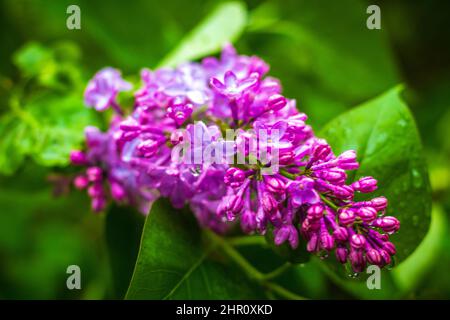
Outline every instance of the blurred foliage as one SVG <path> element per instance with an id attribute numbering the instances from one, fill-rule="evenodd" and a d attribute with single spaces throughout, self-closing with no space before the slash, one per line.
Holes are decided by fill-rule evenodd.
<path id="1" fill-rule="evenodd" d="M 111 275 L 131 268 L 126 264 L 110 271 L 110 262 L 122 257 L 108 254 L 107 245 L 117 241 L 117 234 L 104 235 L 104 216 L 91 215 L 86 197 L 77 194 L 53 196 L 49 179 L 57 184 L 58 194 L 68 189 L 59 173 L 71 174 L 65 167 L 69 150 L 82 142 L 84 125 L 93 124 L 102 125 L 98 115 L 82 106 L 82 93 L 87 80 L 97 70 L 107 65 L 121 68 L 125 75 L 137 74 L 140 68 L 157 66 L 202 19 L 214 11 L 219 1 L 148 1 L 140 0 L 131 2 L 74 0 L 47 1 L 43 0 L 0 0 L 0 34 L 2 45 L 0 53 L 0 173 L 0 273 L 0 298 L 36 298 L 91 299 L 119 297 L 124 293 L 124 282 L 113 283 Z M 270 74 L 281 79 L 286 95 L 297 99 L 299 109 L 307 113 L 316 131 L 336 116 L 402 82 L 407 89 L 403 97 L 411 108 L 422 138 L 429 167 L 434 202 L 431 226 L 425 239 L 415 252 L 393 270 L 393 280 L 378 292 L 357 288 L 348 280 L 337 279 L 328 273 L 316 259 L 297 267 L 280 277 L 279 282 L 299 294 L 314 298 L 376 298 L 380 297 L 431 298 L 450 298 L 450 236 L 448 232 L 450 205 L 450 125 L 450 48 L 447 24 L 449 4 L 441 1 L 378 1 L 382 14 L 382 30 L 369 30 L 365 27 L 367 2 L 362 0 L 328 1 L 271 1 L 256 0 L 247 2 L 247 18 L 229 17 L 229 32 L 240 29 L 235 25 L 247 20 L 247 27 L 235 44 L 240 52 L 262 56 L 271 66 Z M 262 270 L 277 266 L 277 257 L 260 248 L 242 248 L 243 253 Z M 79 264 L 82 270 L 82 291 L 70 291 L 65 288 L 66 269 L 69 264 Z M 67 30 L 66 25 L 66 9 L 69 4 L 78 4 L 81 9 L 82 30 Z M 132 227 L 121 232 L 137 233 Z"/>

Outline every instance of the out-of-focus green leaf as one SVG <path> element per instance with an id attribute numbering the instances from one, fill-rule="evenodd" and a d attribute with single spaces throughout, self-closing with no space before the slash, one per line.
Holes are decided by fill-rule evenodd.
<path id="1" fill-rule="evenodd" d="M 13 177 L 0 176 L 0 205 L 2 209 L 0 213 L 0 254 L 2 261 L 0 268 L 0 297 L 7 299 L 79 299 L 85 296 L 87 290 L 96 282 L 100 287 L 96 294 L 90 296 L 95 299 L 101 299 L 107 286 L 108 276 L 108 266 L 104 261 L 100 253 L 101 243 L 99 217 L 94 216 L 90 213 L 86 196 L 79 193 L 63 197 L 53 197 L 52 192 L 52 187 L 46 180 L 48 169 L 33 165 L 27 165 Z M 81 290 L 68 290 L 66 286 L 66 280 L 68 276 L 66 272 L 67 267 L 74 264 L 80 266 L 82 274 Z"/>
<path id="2" fill-rule="evenodd" d="M 445 238 L 448 231 L 448 222 L 445 213 L 441 207 L 437 205 L 433 205 L 431 225 L 426 237 L 413 253 L 393 270 L 393 274 L 394 280 L 400 290 L 399 294 L 405 294 L 412 291 L 416 288 L 423 278 L 430 270 L 435 262 L 439 260 L 439 255 L 445 242 Z"/>
<path id="3" fill-rule="evenodd" d="M 322 94 L 335 95 L 350 100 L 361 100 L 382 92 L 398 82 L 398 77 L 390 49 L 386 40 L 387 34 L 385 29 L 377 30 L 369 30 L 366 26 L 366 20 L 368 16 L 365 12 L 367 7 L 363 2 L 349 0 L 334 2 L 324 0 L 314 1 L 285 1 L 282 6 L 277 7 L 281 12 L 276 13 L 284 20 L 268 23 L 276 10 L 266 10 L 266 19 L 261 13 L 265 10 L 258 10 L 257 21 L 263 21 L 255 31 L 265 33 L 282 35 L 290 39 L 284 48 L 285 56 L 290 60 L 279 60 L 276 65 L 283 64 L 290 69 L 295 68 L 300 70 L 302 77 L 308 79 L 317 88 L 322 90 Z"/>
<path id="4" fill-rule="evenodd" d="M 163 200 L 159 200 L 154 204 L 145 224 L 139 253 L 131 283 L 127 293 L 126 299 L 246 299 L 258 297 L 252 289 L 251 285 L 241 272 L 236 272 L 228 266 L 209 259 L 208 255 L 214 249 L 210 247 L 205 250 L 201 240 L 201 231 L 192 215 L 185 212 L 176 210 Z"/>
<path id="5" fill-rule="evenodd" d="M 26 157 L 30 157 L 43 166 L 63 166 L 69 163 L 68 157 L 71 150 L 80 148 L 84 138 L 84 128 L 89 125 L 98 125 L 100 120 L 93 110 L 85 107 L 83 103 L 82 94 L 84 83 L 78 63 L 80 53 L 76 44 L 64 40 L 49 47 L 33 42 L 25 45 L 15 53 L 13 60 L 22 74 L 22 79 L 17 82 L 9 92 L 9 97 L 5 101 L 7 109 L 0 118 L 0 133 L 2 137 L 0 141 L 0 173 L 11 174 L 21 165 Z"/>
<path id="6" fill-rule="evenodd" d="M 413 118 L 408 108 L 400 97 L 402 87 L 396 87 L 382 95 L 338 117 L 329 123 L 320 133 L 331 145 L 336 154 L 351 149 L 356 150 L 360 164 L 360 168 L 354 172 L 352 178 L 357 179 L 364 176 L 374 176 L 378 181 L 378 188 L 370 197 L 383 195 L 390 201 L 386 214 L 396 216 L 401 222 L 401 230 L 390 237 L 397 247 L 397 259 L 400 261 L 406 258 L 420 243 L 428 230 L 430 223 L 430 217 L 431 201 L 428 174 L 420 138 Z M 365 199 L 361 195 L 358 200 Z"/>
<path id="7" fill-rule="evenodd" d="M 35 42 L 31 42 L 25 45 L 16 52 L 13 57 L 14 62 L 26 80 L 34 79 L 40 85 L 48 88 L 66 92 L 70 92 L 76 89 L 80 89 L 84 84 L 79 66 L 76 65 L 80 57 L 80 53 L 78 47 L 72 42 L 65 41 L 56 43 L 53 47 L 47 47 Z"/>
<path id="8" fill-rule="evenodd" d="M 84 128 L 89 125 L 95 125 L 99 123 L 94 111 L 85 107 L 80 96 L 76 95 L 70 95 L 61 97 L 53 95 L 47 95 L 31 101 L 27 106 L 22 107 L 17 100 L 11 102 L 14 106 L 11 112 L 3 115 L 0 121 L 0 133 L 2 137 L 0 141 L 0 173 L 11 174 L 19 167 L 27 156 L 31 157 L 38 163 L 45 166 L 62 166 L 68 164 L 70 151 L 81 147 L 84 140 Z"/>
<path id="9" fill-rule="evenodd" d="M 107 212 L 105 229 L 109 256 L 109 260 L 111 265 L 115 298 L 122 299 L 125 295 L 132 276 L 136 259 L 138 254 L 141 235 L 144 222 L 144 217 L 139 213 L 128 207 L 120 207 L 114 204 Z"/>
<path id="10" fill-rule="evenodd" d="M 31 129 L 23 122 L 18 121 L 13 114 L 6 114 L 0 118 L 0 134 L 2 138 L 0 141 L 0 172 L 3 174 L 12 174 L 22 163 L 26 154 L 32 152 L 33 146 L 32 140 L 30 140 Z"/>
<path id="11" fill-rule="evenodd" d="M 35 76 L 42 72 L 52 61 L 52 55 L 51 50 L 39 44 L 40 43 L 31 42 L 13 55 L 13 60 L 16 66 L 20 69 L 22 73 L 28 76 Z"/>
<path id="12" fill-rule="evenodd" d="M 234 41 L 242 32 L 246 25 L 247 19 L 247 15 L 245 7 L 241 2 L 228 2 L 218 6 L 215 10 L 182 40 L 178 47 L 177 47 L 163 59 L 159 66 L 175 66 L 181 63 L 194 60 L 210 54 L 213 54 L 219 51 L 225 43 Z"/>

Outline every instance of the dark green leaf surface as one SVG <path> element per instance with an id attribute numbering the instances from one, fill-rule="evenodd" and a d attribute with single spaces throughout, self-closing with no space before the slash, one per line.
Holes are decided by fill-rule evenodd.
<path id="1" fill-rule="evenodd" d="M 400 231 L 391 237 L 397 248 L 396 258 L 400 261 L 404 259 L 417 247 L 424 237 L 430 225 L 430 215 L 431 201 L 428 175 L 421 143 L 414 120 L 408 108 L 400 97 L 401 87 L 397 87 L 384 94 L 338 117 L 327 125 L 319 135 L 328 140 L 336 154 L 351 149 L 356 150 L 361 167 L 355 172 L 352 178 L 357 179 L 364 176 L 374 176 L 378 181 L 379 189 L 370 196 L 373 197 L 383 195 L 389 200 L 387 214 L 397 217 L 401 223 Z"/>
<path id="2" fill-rule="evenodd" d="M 163 200 L 159 200 L 154 204 L 145 224 L 139 253 L 134 273 L 126 298 L 131 299 L 246 299 L 257 298 L 251 285 L 240 272 L 236 272 L 227 265 L 212 260 L 208 257 L 208 253 L 213 253 L 215 249 L 211 243 L 202 244 L 201 231 L 191 213 L 176 210 Z"/>
<path id="3" fill-rule="evenodd" d="M 108 211 L 106 219 L 105 231 L 112 274 L 115 298 L 122 299 L 125 295 L 132 276 L 136 259 L 138 254 L 140 241 L 144 222 L 144 217 L 133 209 L 129 207 L 114 205 Z"/>

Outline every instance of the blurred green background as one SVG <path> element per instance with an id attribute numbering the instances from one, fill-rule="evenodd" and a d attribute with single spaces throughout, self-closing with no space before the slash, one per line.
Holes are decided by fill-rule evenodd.
<path id="1" fill-rule="evenodd" d="M 235 44 L 241 53 L 262 56 L 271 66 L 270 74 L 281 79 L 286 96 L 297 99 L 299 108 L 309 115 L 309 121 L 317 131 L 328 121 L 346 110 L 381 93 L 399 83 L 405 83 L 407 87 L 404 97 L 412 110 L 420 130 L 428 160 L 433 194 L 433 219 L 431 229 L 419 251 L 411 257 L 402 281 L 407 284 L 400 297 L 423 299 L 450 299 L 450 238 L 449 229 L 450 197 L 450 47 L 448 25 L 449 2 L 443 1 L 287 1 L 247 1 L 248 25 Z M 86 80 L 99 69 L 108 65 L 120 68 L 126 76 L 136 77 L 142 67 L 154 67 L 204 17 L 215 8 L 219 1 L 170 0 L 164 1 L 89 1 L 1 0 L 0 5 L 0 115 L 5 115 L 10 109 L 16 93 L 29 90 L 27 80 L 31 76 L 39 78 L 33 90 L 51 97 L 48 108 L 63 108 L 72 101 L 82 106 L 82 91 Z M 76 193 L 54 196 L 51 183 L 63 164 L 55 155 L 66 141 L 78 141 L 66 127 L 81 132 L 82 123 L 99 123 L 94 114 L 67 108 L 67 117 L 56 121 L 46 114 L 46 124 L 62 134 L 50 139 L 39 156 L 30 151 L 18 153 L 13 144 L 0 143 L 0 166 L 8 166 L 9 175 L 0 175 L 0 299 L 90 299 L 115 298 L 104 234 L 104 216 L 91 214 L 86 196 Z M 316 298 L 367 298 L 372 296 L 347 290 L 323 273 L 314 261 L 303 266 L 298 281 L 301 295 Z M 75 263 L 82 268 L 82 290 L 66 290 L 66 267 Z M 366 29 L 366 6 L 377 3 L 381 9 L 381 30 Z M 67 30 L 66 25 L 66 9 L 72 3 L 81 7 L 81 30 Z M 20 130 L 7 123 L 0 132 L 0 139 L 5 139 L 7 130 Z M 38 164 L 55 164 L 53 168 L 47 169 Z M 35 107 L 34 114 L 39 120 L 39 108 Z"/>

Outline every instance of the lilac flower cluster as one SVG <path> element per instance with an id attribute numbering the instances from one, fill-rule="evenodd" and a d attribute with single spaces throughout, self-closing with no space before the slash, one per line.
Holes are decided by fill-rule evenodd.
<path id="1" fill-rule="evenodd" d="M 376 197 L 366 201 L 354 201 L 356 193 L 370 193 L 377 189 L 377 181 L 371 177 L 363 177 L 348 185 L 346 171 L 359 168 L 355 152 L 350 150 L 336 156 L 326 141 L 315 136 L 311 127 L 306 124 L 307 116 L 296 109 L 296 101 L 283 97 L 280 83 L 277 79 L 265 76 L 269 69 L 268 65 L 258 57 L 238 55 L 232 46 L 227 45 L 219 58 L 209 57 L 198 63 L 187 63 L 173 69 L 165 68 L 153 71 L 144 68 L 141 75 L 143 85 L 135 94 L 135 104 L 131 113 L 125 116 L 117 101 L 117 93 L 131 88 L 118 71 L 110 68 L 99 71 L 89 83 L 85 93 L 85 104 L 100 111 L 112 107 L 116 112 L 106 133 L 92 127 L 86 128 L 86 151 L 72 151 L 71 160 L 73 164 L 85 167 L 85 171 L 74 178 L 74 186 L 79 189 L 86 189 L 92 200 L 92 210 L 99 211 L 104 209 L 108 199 L 133 205 L 146 214 L 157 197 L 167 197 L 177 209 L 188 204 L 201 225 L 223 234 L 239 220 L 243 232 L 264 234 L 270 227 L 276 246 L 286 242 L 293 248 L 299 247 L 300 238 L 304 238 L 308 252 L 324 255 L 334 251 L 338 262 L 349 263 L 355 272 L 361 272 L 368 263 L 380 266 L 390 264 L 396 248 L 389 240 L 389 235 L 399 230 L 399 220 L 386 214 L 387 198 Z M 194 139 L 201 139 L 200 147 L 227 150 L 220 154 L 223 158 L 239 156 L 248 160 L 248 164 L 215 161 L 188 161 L 197 156 L 199 145 L 191 146 Z M 188 150 L 181 157 L 173 158 L 173 150 L 188 143 Z M 221 135 L 230 127 L 238 132 L 232 140 L 224 140 Z M 272 132 L 278 133 L 269 139 L 262 137 Z M 265 170 L 275 163 L 274 170 Z"/>

